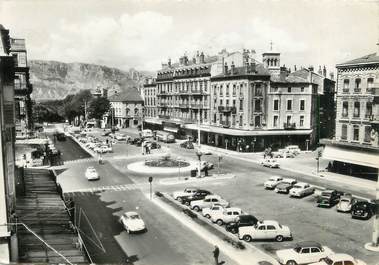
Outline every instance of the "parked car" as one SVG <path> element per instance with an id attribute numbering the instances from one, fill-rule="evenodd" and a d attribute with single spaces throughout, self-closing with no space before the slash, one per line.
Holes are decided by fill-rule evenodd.
<path id="1" fill-rule="evenodd" d="M 87 168 L 85 173 L 85 177 L 89 180 L 98 180 L 99 178 L 99 176 L 95 168 L 91 166 Z"/>
<path id="2" fill-rule="evenodd" d="M 204 190 L 197 190 L 193 195 L 185 196 L 178 197 L 178 201 L 181 202 L 181 203 L 189 206 L 191 201 L 200 200 L 204 199 L 207 195 L 211 195 L 212 193 L 210 191 Z"/>
<path id="3" fill-rule="evenodd" d="M 226 224 L 225 229 L 226 227 L 226 230 L 234 234 L 238 233 L 240 227 L 247 226 L 253 226 L 257 224 L 258 223 L 258 219 L 255 216 L 246 214 L 242 214 L 241 216 L 240 214 L 236 222 L 233 222 Z"/>
<path id="4" fill-rule="evenodd" d="M 197 151 L 199 151 L 204 155 L 211 155 L 212 153 L 209 149 L 201 145 L 200 148 L 197 148 Z"/>
<path id="5" fill-rule="evenodd" d="M 192 187 L 188 187 L 186 188 L 182 191 L 174 191 L 172 197 L 176 200 L 178 200 L 179 197 L 186 196 L 190 196 L 196 193 L 199 189 L 200 188 Z"/>
<path id="6" fill-rule="evenodd" d="M 299 146 L 295 145 L 290 145 L 285 148 L 286 151 L 295 155 L 296 155 L 300 154 L 301 150 L 300 150 Z"/>
<path id="7" fill-rule="evenodd" d="M 294 248 L 289 249 L 285 249 L 276 251 L 276 254 L 278 258 L 279 263 L 289 265 L 306 264 L 314 262 L 318 262 L 321 259 L 325 258 L 334 253 L 331 249 L 316 242 L 310 241 L 305 242 L 301 242 L 296 244 Z"/>
<path id="8" fill-rule="evenodd" d="M 115 135 L 115 139 L 119 141 L 127 141 L 129 137 L 130 136 L 124 135 L 126 134 L 116 133 Z"/>
<path id="9" fill-rule="evenodd" d="M 297 182 L 297 180 L 292 178 L 285 178 L 276 186 L 275 191 L 277 193 L 283 193 L 288 194 L 289 192 Z"/>
<path id="10" fill-rule="evenodd" d="M 363 219 L 367 220 L 371 218 L 374 215 L 375 211 L 375 207 L 376 207 L 374 203 L 366 201 L 357 201 L 356 203 L 352 205 L 351 212 L 351 214 L 352 218 Z"/>
<path id="11" fill-rule="evenodd" d="M 273 155 L 274 158 L 294 158 L 295 156 L 296 155 L 291 152 L 284 149 L 280 149 L 278 152 L 274 152 Z"/>
<path id="12" fill-rule="evenodd" d="M 180 147 L 187 149 L 194 149 L 194 145 L 193 144 L 191 141 L 186 141 L 182 143 L 181 142 Z"/>
<path id="13" fill-rule="evenodd" d="M 157 131 L 156 134 L 156 138 L 159 142 L 160 141 L 167 143 L 171 143 L 175 142 L 175 136 L 171 133 L 163 131 Z"/>
<path id="14" fill-rule="evenodd" d="M 324 258 L 320 259 L 320 261 L 315 263 L 311 263 L 310 265 L 365 265 L 367 264 L 363 261 L 358 259 L 356 259 L 349 255 L 347 254 L 339 253 L 337 254 L 332 254 Z"/>
<path id="15" fill-rule="evenodd" d="M 221 205 L 216 203 L 217 204 L 214 204 L 209 207 L 203 208 L 202 211 L 202 215 L 207 218 L 210 219 L 212 215 L 213 215 L 219 212 L 222 213 L 226 208 Z"/>
<path id="16" fill-rule="evenodd" d="M 141 138 L 135 138 L 131 141 L 130 142 L 130 143 L 137 146 L 141 146 L 143 141 L 143 139 Z"/>
<path id="17" fill-rule="evenodd" d="M 352 205 L 358 201 L 350 194 L 346 194 L 342 196 L 341 196 L 339 201 L 336 207 L 337 212 L 351 212 Z"/>
<path id="18" fill-rule="evenodd" d="M 264 182 L 264 187 L 267 189 L 274 189 L 283 179 L 283 177 L 279 176 L 273 176 L 268 179 L 268 180 Z"/>
<path id="19" fill-rule="evenodd" d="M 247 242 L 251 242 L 252 240 L 261 239 L 267 239 L 271 240 L 274 239 L 279 242 L 283 241 L 284 239 L 288 239 L 292 238 L 291 232 L 288 226 L 280 225 L 277 221 L 269 220 L 259 222 L 253 226 L 249 226 L 239 227 L 238 238 Z"/>
<path id="20" fill-rule="evenodd" d="M 278 160 L 272 159 L 265 159 L 262 163 L 263 166 L 273 168 L 279 168 L 280 166 L 278 162 L 276 161 Z"/>
<path id="21" fill-rule="evenodd" d="M 298 198 L 307 196 L 313 194 L 315 190 L 316 189 L 308 184 L 309 183 L 300 182 L 298 183 L 297 183 L 290 189 L 289 193 L 290 197 L 298 197 Z"/>
<path id="22" fill-rule="evenodd" d="M 222 212 L 215 212 L 210 218 L 212 222 L 216 223 L 221 226 L 221 225 L 226 224 L 232 222 L 236 222 L 240 214 L 241 215 L 242 214 L 242 210 L 240 208 L 232 207 L 231 208 L 227 208 Z"/>
<path id="23" fill-rule="evenodd" d="M 127 232 L 128 233 L 141 231 L 145 231 L 146 229 L 146 227 L 144 221 L 142 220 L 137 212 L 126 212 L 121 216 L 120 221 L 121 223 L 124 227 Z"/>
<path id="24" fill-rule="evenodd" d="M 339 192 L 335 190 L 324 190 L 326 191 L 322 191 L 320 196 L 318 197 L 317 202 L 317 206 L 320 207 L 332 207 L 338 203 L 340 198 L 340 192 Z"/>
<path id="25" fill-rule="evenodd" d="M 208 195 L 202 200 L 200 200 L 192 201 L 190 204 L 191 209 L 198 211 L 202 210 L 204 208 L 210 207 L 214 204 L 218 204 L 224 207 L 228 207 L 229 205 L 229 204 L 226 200 L 222 199 L 219 195 Z"/>

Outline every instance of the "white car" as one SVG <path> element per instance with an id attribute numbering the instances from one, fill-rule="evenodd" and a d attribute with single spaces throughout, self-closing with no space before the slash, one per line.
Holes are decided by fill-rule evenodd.
<path id="1" fill-rule="evenodd" d="M 207 161 L 202 161 L 200 162 L 201 164 L 201 168 L 200 168 L 202 172 L 206 167 L 208 170 L 209 170 L 214 168 L 214 164 Z"/>
<path id="2" fill-rule="evenodd" d="M 88 180 L 98 180 L 99 178 L 99 176 L 95 168 L 93 167 L 88 167 L 86 170 L 85 175 Z"/>
<path id="3" fill-rule="evenodd" d="M 297 243 L 295 247 L 290 249 L 285 249 L 276 251 L 276 253 L 278 260 L 281 264 L 291 265 L 302 264 L 306 264 L 314 262 L 318 262 L 320 259 L 325 258 L 335 253 L 331 249 L 316 242 L 310 241 L 306 241 L 308 242 L 303 242 Z"/>
<path id="4" fill-rule="evenodd" d="M 229 203 L 223 199 L 218 195 L 208 195 L 202 200 L 191 201 L 190 206 L 190 208 L 196 211 L 200 211 L 201 210 L 204 208 L 208 208 L 215 204 L 218 204 L 224 207 L 228 207 L 229 205 Z"/>
<path id="5" fill-rule="evenodd" d="M 350 212 L 353 204 L 357 201 L 351 194 L 346 194 L 342 196 L 341 196 L 339 201 L 336 207 L 336 210 L 339 212 Z"/>
<path id="6" fill-rule="evenodd" d="M 126 141 L 128 138 L 129 137 L 124 134 L 116 133 L 115 135 L 115 139 L 119 141 Z"/>
<path id="7" fill-rule="evenodd" d="M 210 219 L 211 217 L 212 216 L 219 213 L 221 214 L 226 208 L 218 204 L 215 204 L 208 208 L 203 208 L 202 211 L 202 215 L 207 218 Z"/>
<path id="8" fill-rule="evenodd" d="M 237 221 L 240 214 L 241 215 L 243 213 L 241 209 L 240 208 L 232 207 L 230 208 L 226 208 L 224 211 L 220 212 L 214 212 L 214 214 L 210 218 L 212 222 L 216 223 L 221 226 L 221 225 L 226 224 Z"/>
<path id="9" fill-rule="evenodd" d="M 274 168 L 279 168 L 280 166 L 278 162 L 276 161 L 278 160 L 272 159 L 265 159 L 262 163 L 262 165 L 267 167 Z"/>
<path id="10" fill-rule="evenodd" d="M 200 146 L 200 148 L 197 148 L 197 151 L 199 151 L 204 155 L 211 155 L 212 153 L 209 149 L 203 146 Z"/>
<path id="11" fill-rule="evenodd" d="M 270 177 L 267 181 L 264 182 L 264 187 L 267 189 L 273 189 L 284 179 L 280 176 L 272 176 L 274 177 Z"/>
<path id="12" fill-rule="evenodd" d="M 290 145 L 286 147 L 285 150 L 286 152 L 291 153 L 295 155 L 301 154 L 300 153 L 301 151 L 298 145 Z"/>
<path id="13" fill-rule="evenodd" d="M 196 193 L 199 189 L 199 188 L 192 187 L 188 187 L 186 188 L 182 191 L 174 191 L 172 196 L 176 201 L 179 197 L 186 196 L 190 196 Z"/>
<path id="14" fill-rule="evenodd" d="M 141 231 L 145 231 L 146 229 L 146 227 L 144 221 L 142 220 L 137 212 L 126 212 L 121 216 L 120 221 L 121 223 L 124 227 L 127 232 L 128 233 Z"/>
<path id="15" fill-rule="evenodd" d="M 327 257 L 321 259 L 319 262 L 313 263 L 311 265 L 357 265 L 365 265 L 367 264 L 363 261 L 358 259 L 356 259 L 349 255 L 347 254 L 339 253 L 337 254 L 332 254 Z"/>
<path id="16" fill-rule="evenodd" d="M 315 188 L 310 186 L 308 183 L 300 182 L 298 183 L 297 183 L 290 189 L 289 194 L 290 197 L 303 197 L 314 193 L 315 189 Z"/>
<path id="17" fill-rule="evenodd" d="M 101 145 L 94 148 L 94 150 L 95 152 L 102 153 L 112 152 L 113 151 L 112 147 L 111 147 L 107 145 Z"/>
<path id="18" fill-rule="evenodd" d="M 280 242 L 287 238 L 288 239 L 292 238 L 291 232 L 288 226 L 281 225 L 277 221 L 269 220 L 259 221 L 255 226 L 245 226 L 239 227 L 238 234 L 239 239 L 249 242 L 256 239 L 267 239 L 271 240 L 274 239 L 279 242 Z"/>
<path id="19" fill-rule="evenodd" d="M 275 188 L 275 192 L 280 193 L 289 193 L 290 189 L 297 183 L 297 180 L 292 178 L 284 178 Z"/>

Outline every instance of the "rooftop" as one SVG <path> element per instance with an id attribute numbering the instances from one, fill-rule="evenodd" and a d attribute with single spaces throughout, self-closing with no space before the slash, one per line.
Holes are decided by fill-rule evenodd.
<path id="1" fill-rule="evenodd" d="M 379 54 L 377 53 L 373 53 L 368 55 L 355 59 L 339 64 L 336 65 L 337 68 L 341 66 L 357 65 L 362 64 L 379 63 Z"/>
<path id="2" fill-rule="evenodd" d="M 231 73 L 232 71 L 230 66 L 229 66 L 227 75 L 225 73 L 218 75 L 214 76 L 213 78 L 231 77 L 240 76 L 248 76 L 265 75 L 269 76 L 270 74 L 270 72 L 265 68 L 264 68 L 263 64 L 255 64 L 254 69 L 253 71 L 248 71 L 248 66 L 236 67 L 235 66 L 233 74 Z"/>
<path id="3" fill-rule="evenodd" d="M 113 95 L 108 98 L 110 102 L 135 102 L 137 101 L 144 102 L 137 88 L 133 87 L 132 88 L 128 88 L 126 91 L 119 93 L 117 93 Z"/>

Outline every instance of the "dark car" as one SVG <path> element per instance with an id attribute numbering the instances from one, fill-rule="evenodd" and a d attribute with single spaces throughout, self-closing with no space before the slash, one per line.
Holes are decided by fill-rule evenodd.
<path id="1" fill-rule="evenodd" d="M 143 139 L 141 138 L 134 138 L 131 142 L 131 144 L 138 146 L 141 146 L 143 141 Z"/>
<path id="2" fill-rule="evenodd" d="M 204 199 L 206 196 L 212 194 L 210 191 L 204 190 L 198 190 L 197 192 L 192 195 L 188 196 L 184 196 L 178 197 L 178 201 L 182 203 L 182 204 L 189 205 L 191 201 L 200 200 Z"/>
<path id="3" fill-rule="evenodd" d="M 334 190 L 324 190 L 326 191 L 322 191 L 320 196 L 318 197 L 317 202 L 317 206 L 320 207 L 332 207 L 338 203 L 341 195 L 341 192 Z"/>
<path id="4" fill-rule="evenodd" d="M 160 144 L 156 142 L 152 142 L 151 145 L 151 149 L 160 149 L 161 147 L 161 145 Z"/>
<path id="5" fill-rule="evenodd" d="M 371 202 L 365 201 L 359 201 L 352 205 L 351 212 L 351 214 L 352 218 L 363 219 L 367 220 L 371 218 L 375 213 L 375 204 Z"/>
<path id="6" fill-rule="evenodd" d="M 58 141 L 66 141 L 66 135 L 63 133 L 59 133 L 55 135 L 57 136 L 56 137 Z"/>
<path id="7" fill-rule="evenodd" d="M 194 145 L 193 144 L 191 141 L 186 141 L 182 143 L 181 142 L 180 147 L 187 149 L 194 149 Z"/>
<path id="8" fill-rule="evenodd" d="M 237 222 L 233 222 L 226 224 L 225 228 L 226 228 L 227 231 L 232 233 L 234 234 L 238 233 L 239 227 L 248 226 L 253 226 L 257 224 L 258 220 L 255 216 L 251 215 L 240 215 Z"/>

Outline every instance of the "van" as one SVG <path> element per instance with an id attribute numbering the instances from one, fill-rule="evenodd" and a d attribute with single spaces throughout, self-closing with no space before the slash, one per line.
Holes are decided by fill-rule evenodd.
<path id="1" fill-rule="evenodd" d="M 171 143 L 175 142 L 175 138 L 174 135 L 168 132 L 162 131 L 157 131 L 156 136 L 158 141 L 161 141 L 167 143 Z"/>
<path id="2" fill-rule="evenodd" d="M 145 138 L 153 137 L 153 135 L 152 130 L 148 129 L 144 129 L 146 130 L 142 130 L 142 137 Z"/>

